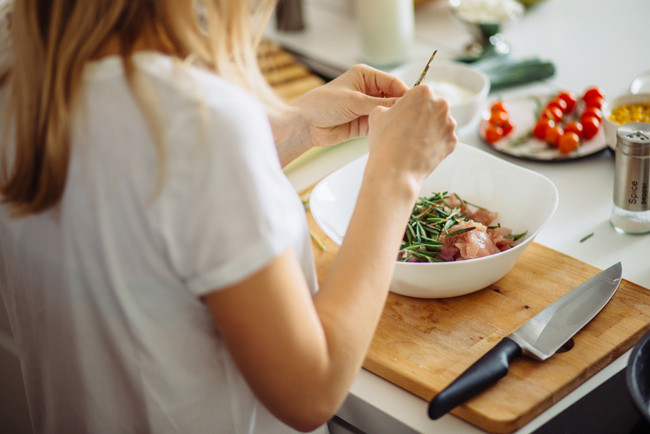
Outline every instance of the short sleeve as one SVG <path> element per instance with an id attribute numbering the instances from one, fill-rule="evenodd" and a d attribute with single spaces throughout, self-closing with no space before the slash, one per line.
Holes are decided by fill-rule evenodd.
<path id="1" fill-rule="evenodd" d="M 282 171 L 268 119 L 261 105 L 240 90 L 234 95 L 221 96 L 217 103 L 198 109 L 192 104 L 176 113 L 168 135 L 170 139 L 168 161 L 169 169 L 161 200 L 162 227 L 168 256 L 173 268 L 191 292 L 200 295 L 231 285 L 254 273 L 304 235 L 303 228 L 304 212 L 297 194 Z"/>

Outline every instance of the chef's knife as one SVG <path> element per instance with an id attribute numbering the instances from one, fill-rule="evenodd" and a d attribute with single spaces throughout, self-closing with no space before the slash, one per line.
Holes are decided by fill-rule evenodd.
<path id="1" fill-rule="evenodd" d="M 608 302 L 616 291 L 620 283 L 622 274 L 622 266 L 620 262 L 598 274 L 569 292 L 539 313 L 509 336 L 504 338 L 493 348 L 471 366 L 446 388 L 435 396 L 429 405 L 428 413 L 431 419 L 437 419 L 464 402 L 493 385 L 508 373 L 510 361 L 522 355 L 527 355 L 542 361 L 550 357 L 590 321 Z"/>

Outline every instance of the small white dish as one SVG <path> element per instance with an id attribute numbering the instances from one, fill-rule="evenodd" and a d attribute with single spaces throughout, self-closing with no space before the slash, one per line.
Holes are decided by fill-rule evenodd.
<path id="1" fill-rule="evenodd" d="M 488 55 L 506 55 L 511 52 L 511 46 L 503 37 L 502 32 L 507 25 L 520 19 L 523 15 L 525 10 L 523 4 L 517 0 L 488 1 L 484 0 L 449 0 L 449 7 L 456 20 L 465 27 L 474 38 L 474 42 L 468 46 L 468 54 L 481 56 Z"/>
<path id="2" fill-rule="evenodd" d="M 614 109 L 624 105 L 643 103 L 650 103 L 650 89 L 647 93 L 632 93 L 619 96 L 611 100 L 607 100 L 603 108 L 603 125 L 607 144 L 613 151 L 616 147 L 617 139 L 617 130 L 620 125 L 609 119 Z"/>
<path id="3" fill-rule="evenodd" d="M 558 191 L 551 181 L 540 174 L 513 164 L 471 146 L 460 143 L 455 151 L 442 162 L 423 184 L 421 195 L 429 195 L 434 192 L 444 192 L 457 193 L 465 200 L 499 213 L 498 222 L 501 226 L 511 228 L 514 233 L 528 232 L 512 249 L 486 257 L 462 261 L 430 263 L 409 263 L 396 261 L 394 274 L 390 289 L 395 293 L 420 298 L 443 298 L 463 295 L 480 290 L 496 282 L 510 271 L 517 261 L 554 214 L 558 201 Z M 366 154 L 323 179 L 312 191 L 310 199 L 310 210 L 316 222 L 329 238 L 340 245 L 343 239 L 355 205 L 367 159 Z"/>
<path id="4" fill-rule="evenodd" d="M 474 67 L 458 62 L 434 59 L 431 64 L 428 72 L 422 83 L 432 86 L 435 94 L 438 89 L 438 95 L 447 98 L 450 105 L 450 111 L 459 129 L 473 120 L 485 105 L 490 88 L 490 82 L 488 76 L 482 71 Z M 423 58 L 406 64 L 392 71 L 391 74 L 399 78 L 410 87 L 416 82 L 429 59 Z"/>

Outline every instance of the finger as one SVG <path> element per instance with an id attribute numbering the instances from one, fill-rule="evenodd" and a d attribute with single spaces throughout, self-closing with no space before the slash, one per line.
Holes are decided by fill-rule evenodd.
<path id="1" fill-rule="evenodd" d="M 381 71 L 377 71 L 375 78 L 376 85 L 385 97 L 400 97 L 404 95 L 410 88 L 400 79 L 387 73 Z"/>
<path id="2" fill-rule="evenodd" d="M 410 88 L 401 80 L 394 76 L 366 65 L 357 65 L 354 70 L 361 76 L 363 88 L 359 89 L 368 95 L 379 97 L 402 97 Z"/>
<path id="3" fill-rule="evenodd" d="M 369 116 L 361 116 L 354 121 L 350 123 L 349 135 L 349 139 L 353 139 L 355 138 L 367 136 L 369 131 Z"/>
<path id="4" fill-rule="evenodd" d="M 388 111 L 390 109 L 386 108 L 388 107 L 380 106 L 381 105 L 377 106 L 372 110 L 368 116 L 368 121 L 369 125 L 375 124 L 375 123 L 379 121 L 377 120 L 383 118 Z"/>
<path id="5" fill-rule="evenodd" d="M 391 107 L 400 99 L 396 97 L 391 97 L 393 98 L 373 98 L 373 99 L 377 106 L 390 107 Z"/>
<path id="6" fill-rule="evenodd" d="M 389 108 L 382 106 L 377 106 L 369 113 L 368 117 L 371 124 L 374 120 L 378 118 L 383 116 L 383 114 L 387 112 Z"/>
<path id="7" fill-rule="evenodd" d="M 369 97 L 363 97 L 359 102 L 361 106 L 358 115 L 366 115 L 370 113 L 375 107 L 384 107 L 388 108 L 393 106 L 400 98 L 391 98 Z"/>

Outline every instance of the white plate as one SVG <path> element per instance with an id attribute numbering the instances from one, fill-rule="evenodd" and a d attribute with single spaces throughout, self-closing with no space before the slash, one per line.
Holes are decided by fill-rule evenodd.
<path id="1" fill-rule="evenodd" d="M 532 95 L 520 96 L 503 100 L 509 107 L 510 118 L 514 126 L 513 131 L 507 136 L 493 144 L 484 141 L 496 150 L 505 154 L 524 159 L 540 161 L 547 161 L 570 160 L 590 156 L 607 148 L 603 124 L 595 137 L 587 141 L 583 141 L 575 151 L 569 154 L 564 154 L 557 149 L 534 137 L 531 132 L 537 121 L 536 115 L 542 106 L 544 106 L 553 95 L 552 93 L 537 93 Z M 483 119 L 489 118 L 489 109 L 483 115 Z M 479 125 L 479 135 L 485 140 Z"/>
<path id="2" fill-rule="evenodd" d="M 453 297 L 470 293 L 486 287 L 495 282 L 508 272 L 552 216 L 557 206 L 558 192 L 552 182 L 540 174 L 505 161 L 488 153 L 464 144 L 459 144 L 456 150 L 440 164 L 436 170 L 424 181 L 420 195 L 429 195 L 434 192 L 444 192 L 457 193 L 465 200 L 500 213 L 498 221 L 502 226 L 511 228 L 515 234 L 528 231 L 526 236 L 513 248 L 491 256 L 463 261 L 432 263 L 413 263 L 397 262 L 390 291 L 409 296 L 427 298 Z M 368 156 L 364 155 L 325 178 L 313 189 L 310 199 L 310 210 L 316 222 L 329 238 L 341 245 L 355 206 Z"/>

